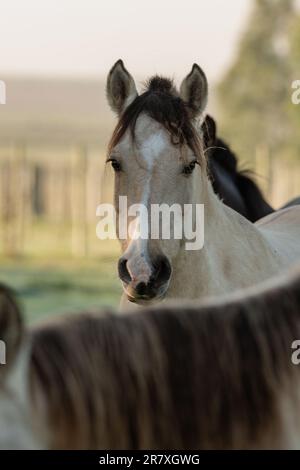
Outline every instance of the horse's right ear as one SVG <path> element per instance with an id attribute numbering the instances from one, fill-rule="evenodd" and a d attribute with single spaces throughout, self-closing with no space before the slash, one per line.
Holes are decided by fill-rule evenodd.
<path id="1" fill-rule="evenodd" d="M 118 60 L 114 65 L 110 71 L 107 78 L 106 91 L 108 102 L 113 111 L 120 115 L 126 108 L 137 96 L 137 92 L 134 80 L 125 67 L 122 60 Z"/>
<path id="2" fill-rule="evenodd" d="M 23 336 L 23 323 L 21 313 L 12 291 L 4 285 L 0 284 L 0 379 L 2 379 L 10 369 L 19 350 Z"/>
<path id="3" fill-rule="evenodd" d="M 208 85 L 206 76 L 202 69 L 196 64 L 194 64 L 191 71 L 183 81 L 180 87 L 180 96 L 189 108 L 190 112 L 193 117 L 197 117 L 203 114 L 207 104 L 208 94 Z"/>

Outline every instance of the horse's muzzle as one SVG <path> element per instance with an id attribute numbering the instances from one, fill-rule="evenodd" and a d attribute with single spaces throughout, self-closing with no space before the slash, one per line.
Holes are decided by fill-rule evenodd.
<path id="1" fill-rule="evenodd" d="M 169 260 L 164 256 L 158 256 L 152 263 L 151 274 L 149 278 L 142 274 L 139 276 L 132 277 L 128 268 L 128 260 L 125 258 L 120 258 L 118 266 L 119 276 L 122 281 L 124 289 L 129 301 L 137 303 L 147 303 L 148 301 L 161 299 L 165 294 L 168 288 L 172 271 Z"/>

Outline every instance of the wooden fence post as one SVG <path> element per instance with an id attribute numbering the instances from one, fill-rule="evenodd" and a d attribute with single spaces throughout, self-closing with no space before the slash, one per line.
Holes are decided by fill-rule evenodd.
<path id="1" fill-rule="evenodd" d="M 77 147 L 72 159 L 71 168 L 72 173 L 71 190 L 72 197 L 71 201 L 72 223 L 71 235 L 72 245 L 72 254 L 75 256 L 87 256 L 88 250 L 88 232 L 86 203 L 87 193 L 86 189 L 87 181 L 86 183 L 87 165 L 87 150 L 84 145 Z"/>

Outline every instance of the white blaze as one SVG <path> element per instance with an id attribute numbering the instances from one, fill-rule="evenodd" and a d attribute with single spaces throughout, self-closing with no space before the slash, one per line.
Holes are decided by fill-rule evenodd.
<path id="1" fill-rule="evenodd" d="M 141 144 L 139 156 L 142 162 L 142 164 L 145 168 L 147 173 L 143 191 L 140 203 L 144 208 L 148 209 L 151 188 L 150 187 L 150 183 L 154 167 L 156 162 L 161 156 L 163 151 L 166 147 L 166 137 L 162 131 L 158 131 L 151 135 Z M 149 221 L 147 215 L 147 210 L 142 209 L 136 218 L 132 223 L 132 234 L 134 234 L 129 248 L 130 250 L 136 248 L 139 253 L 144 255 L 145 259 L 149 261 L 148 257 L 147 242 L 149 235 L 149 226 L 148 228 Z M 141 235 L 145 234 L 148 234 L 147 238 Z"/>

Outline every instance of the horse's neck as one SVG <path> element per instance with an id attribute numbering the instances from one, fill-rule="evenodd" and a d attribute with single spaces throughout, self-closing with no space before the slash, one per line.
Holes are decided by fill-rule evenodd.
<path id="1" fill-rule="evenodd" d="M 173 277 L 168 296 L 174 297 L 199 298 L 208 295 L 222 294 L 230 291 L 235 288 L 248 286 L 267 278 L 273 271 L 275 275 L 278 264 L 267 241 L 256 226 L 239 214 L 222 203 L 212 189 L 210 181 L 206 180 L 202 194 L 197 194 L 197 202 L 204 203 L 204 246 L 201 250 L 189 251 L 183 246 L 174 264 Z"/>

